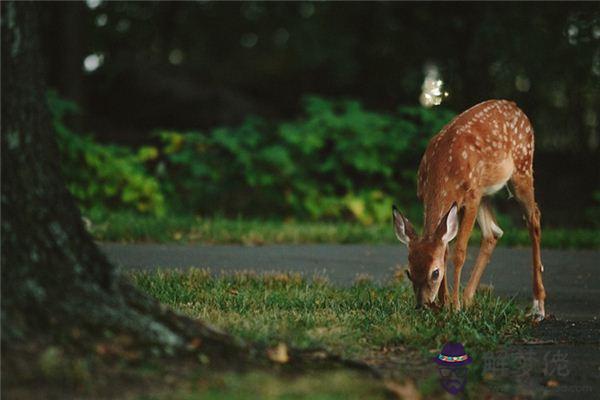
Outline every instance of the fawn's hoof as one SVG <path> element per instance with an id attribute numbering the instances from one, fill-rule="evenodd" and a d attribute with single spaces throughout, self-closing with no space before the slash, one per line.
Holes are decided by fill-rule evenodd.
<path id="1" fill-rule="evenodd" d="M 463 297 L 463 304 L 465 309 L 467 309 L 471 307 L 472 304 L 473 306 L 474 300 L 474 295 L 469 293 L 465 293 L 465 294 Z"/>
<path id="2" fill-rule="evenodd" d="M 532 307 L 528 315 L 532 317 L 534 321 L 539 322 L 545 319 L 544 300 L 538 300 L 534 299 Z"/>
<path id="3" fill-rule="evenodd" d="M 461 311 L 461 303 L 459 302 L 453 302 L 452 309 L 452 311 L 457 312 Z"/>

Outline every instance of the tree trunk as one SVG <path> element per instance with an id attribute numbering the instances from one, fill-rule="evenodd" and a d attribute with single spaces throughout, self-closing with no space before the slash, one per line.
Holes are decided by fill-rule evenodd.
<path id="1" fill-rule="evenodd" d="M 233 356 L 237 358 L 246 354 L 245 347 L 228 336 L 204 324 L 176 314 L 140 292 L 119 275 L 96 246 L 83 226 L 80 213 L 60 174 L 58 151 L 47 108 L 40 58 L 37 5 L 26 2 L 2 2 L 2 177 L 1 200 L 2 213 L 1 232 L 2 303 L 1 308 L 3 349 L 9 344 L 25 341 L 36 335 L 43 335 L 52 340 L 64 340 L 66 332 L 85 332 L 85 337 L 92 340 L 107 333 L 130 336 L 140 348 L 171 353 L 197 350 L 220 357 Z"/>

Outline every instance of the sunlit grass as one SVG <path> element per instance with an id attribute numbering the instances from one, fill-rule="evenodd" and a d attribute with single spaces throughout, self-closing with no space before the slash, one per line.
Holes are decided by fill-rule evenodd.
<path id="1" fill-rule="evenodd" d="M 162 218 L 125 213 L 116 213 L 92 222 L 91 231 L 96 239 L 108 241 L 135 242 L 139 241 L 162 242 L 234 243 L 241 244 L 296 243 L 347 243 L 370 242 L 386 242 L 391 232 L 390 226 L 366 226 L 344 222 L 293 222 L 216 218 L 201 218 L 193 216 L 170 216 Z"/>
<path id="2" fill-rule="evenodd" d="M 408 388 L 419 392 L 426 398 L 443 398 L 431 358 L 447 341 L 461 341 L 474 361 L 469 371 L 469 391 L 474 394 L 486 392 L 483 376 L 483 354 L 529 336 L 531 321 L 525 314 L 525 308 L 511 299 L 499 298 L 487 287 L 476 294 L 474 305 L 467 310 L 456 313 L 446 310 L 415 310 L 412 289 L 397 275 L 397 280 L 385 286 L 379 286 L 363 278 L 350 287 L 338 287 L 321 278 L 306 279 L 299 275 L 287 273 L 261 275 L 247 272 L 213 277 L 207 270 L 193 269 L 186 271 L 135 272 L 130 275 L 137 286 L 162 302 L 191 317 L 205 320 L 249 342 L 272 346 L 284 343 L 295 348 L 324 349 L 347 358 L 362 360 L 385 358 L 383 370 L 401 377 L 399 382 L 417 382 L 417 388 L 408 384 Z M 223 379 L 223 386 L 192 389 L 187 398 L 210 398 L 213 394 L 218 398 L 376 398 L 384 393 L 381 381 L 353 379 L 345 372 L 334 378 L 341 385 L 323 385 L 323 380 L 303 374 L 294 382 L 261 374 L 249 376 L 233 375 Z"/>
<path id="3" fill-rule="evenodd" d="M 161 301 L 192 317 L 205 320 L 249 341 L 275 345 L 281 341 L 300 348 L 321 347 L 348 357 L 361 357 L 372 351 L 386 347 L 402 346 L 419 351 L 438 349 L 448 341 L 459 341 L 474 351 L 486 351 L 496 348 L 499 344 L 527 336 L 530 324 L 524 309 L 511 300 L 499 298 L 488 290 L 478 293 L 474 306 L 466 311 L 455 313 L 448 311 L 415 310 L 412 290 L 403 282 L 396 282 L 382 287 L 364 280 L 349 287 L 337 287 L 322 279 L 307 280 L 299 275 L 287 274 L 258 275 L 251 273 L 243 273 L 213 277 L 205 270 L 194 269 L 189 271 L 141 272 L 132 273 L 133 280 L 139 287 Z"/>
<path id="4" fill-rule="evenodd" d="M 194 243 L 228 243 L 254 245 L 269 244 L 330 243 L 397 243 L 390 224 L 379 224 L 367 226 L 349 222 L 319 222 L 234 219 L 220 218 L 204 218 L 188 215 L 172 215 L 160 218 L 127 213 L 114 213 L 102 218 L 96 218 L 92 221 L 90 230 L 95 238 L 102 241 L 133 242 L 171 242 Z M 567 230 L 557 229 L 544 229 L 542 243 L 545 248 L 600 248 L 600 230 L 588 229 Z M 499 242 L 499 246 L 529 246 L 529 235 L 525 229 L 506 229 L 503 237 Z M 476 244 L 479 239 L 479 232 L 475 230 L 470 242 Z"/>

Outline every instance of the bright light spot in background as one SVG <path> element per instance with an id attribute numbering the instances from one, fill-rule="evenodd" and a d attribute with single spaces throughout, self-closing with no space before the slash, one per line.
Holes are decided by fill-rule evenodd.
<path id="1" fill-rule="evenodd" d="M 517 75 L 515 78 L 515 86 L 518 91 L 523 92 L 528 92 L 531 86 L 530 80 L 525 76 L 521 75 Z"/>
<path id="2" fill-rule="evenodd" d="M 282 28 L 280 28 L 275 31 L 273 38 L 274 43 L 278 46 L 284 46 L 287 42 L 289 38 L 289 33 L 286 29 Z"/>
<path id="3" fill-rule="evenodd" d="M 426 64 L 424 68 L 425 78 L 422 85 L 422 92 L 419 99 L 420 103 L 425 107 L 430 107 L 441 104 L 443 97 L 448 97 L 448 92 L 442 92 L 443 82 L 440 78 L 439 69 L 433 64 Z"/>
<path id="4" fill-rule="evenodd" d="M 254 47 L 257 44 L 258 40 L 258 36 L 254 33 L 246 33 L 244 34 L 243 34 L 240 40 L 240 43 L 243 47 L 250 48 Z"/>
<path id="5" fill-rule="evenodd" d="M 592 31 L 592 35 L 594 39 L 600 39 L 600 26 L 594 26 L 593 30 Z"/>
<path id="6" fill-rule="evenodd" d="M 120 19 L 117 24 L 116 29 L 118 32 L 123 33 L 127 32 L 129 29 L 131 24 L 130 20 L 126 19 Z"/>
<path id="7" fill-rule="evenodd" d="M 105 14 L 101 14 L 97 16 L 95 21 L 97 26 L 100 27 L 102 27 L 106 25 L 108 21 L 108 16 Z"/>
<path id="8" fill-rule="evenodd" d="M 85 0 L 87 5 L 90 9 L 94 9 L 98 7 L 102 2 L 102 0 Z"/>
<path id="9" fill-rule="evenodd" d="M 577 44 L 577 37 L 579 32 L 579 28 L 576 25 L 572 24 L 568 27 L 567 32 L 567 34 L 569 43 L 573 45 Z"/>
<path id="10" fill-rule="evenodd" d="M 265 9 L 257 3 L 244 3 L 241 8 L 241 12 L 247 20 L 256 21 L 265 13 Z"/>
<path id="11" fill-rule="evenodd" d="M 98 69 L 103 63 L 104 59 L 104 55 L 99 53 L 95 53 L 87 56 L 85 58 L 83 62 L 83 67 L 86 72 L 91 73 Z"/>
<path id="12" fill-rule="evenodd" d="M 315 11 L 315 6 L 311 3 L 302 3 L 300 6 L 299 11 L 300 15 L 304 18 L 309 18 L 313 15 Z"/>
<path id="13" fill-rule="evenodd" d="M 593 57 L 592 64 L 592 74 L 593 74 L 598 77 L 599 75 L 600 77 L 600 49 L 596 51 Z"/>
<path id="14" fill-rule="evenodd" d="M 170 63 L 174 65 L 179 65 L 183 62 L 184 56 L 183 52 L 179 49 L 173 49 L 169 54 L 168 58 Z"/>

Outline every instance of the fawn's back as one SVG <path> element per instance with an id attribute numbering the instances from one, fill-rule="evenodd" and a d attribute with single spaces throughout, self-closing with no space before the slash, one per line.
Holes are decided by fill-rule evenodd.
<path id="1" fill-rule="evenodd" d="M 448 124 L 430 141 L 419 166 L 417 194 L 425 205 L 425 229 L 434 229 L 440 219 L 454 202 L 460 207 L 465 202 L 465 196 L 490 195 L 499 190 L 513 174 L 531 175 L 534 141 L 532 127 L 526 115 L 512 102 L 504 100 L 489 100 L 476 105 L 458 116 Z"/>

